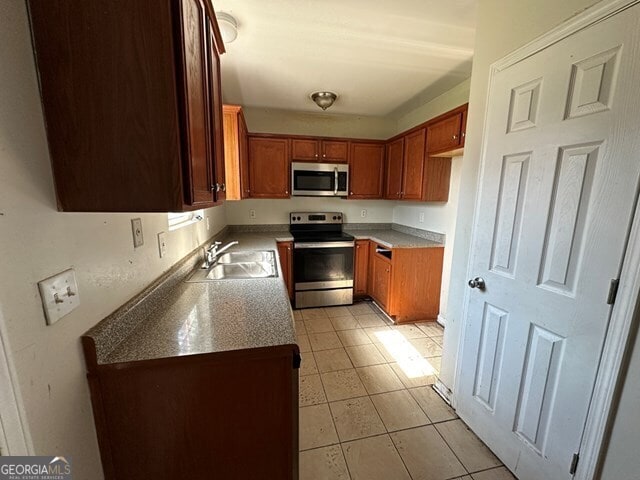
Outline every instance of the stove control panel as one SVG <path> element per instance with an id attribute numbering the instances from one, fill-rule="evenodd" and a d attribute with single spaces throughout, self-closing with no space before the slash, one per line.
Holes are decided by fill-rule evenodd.
<path id="1" fill-rule="evenodd" d="M 290 215 L 290 224 L 343 224 L 343 214 L 340 212 L 292 212 Z"/>

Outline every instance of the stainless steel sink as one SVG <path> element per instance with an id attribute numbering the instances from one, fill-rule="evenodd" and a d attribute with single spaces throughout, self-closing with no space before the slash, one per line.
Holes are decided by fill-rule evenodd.
<path id="1" fill-rule="evenodd" d="M 237 251 L 226 253 L 220 256 L 210 269 L 197 269 L 187 281 L 190 282 L 207 282 L 237 279 L 245 279 L 268 278 L 277 277 L 277 271 L 274 251 Z"/>
<path id="2" fill-rule="evenodd" d="M 228 264 L 254 262 L 273 262 L 274 256 L 273 251 L 236 251 L 232 252 L 229 252 L 222 255 L 217 259 L 217 264 Z"/>
<path id="3" fill-rule="evenodd" d="M 228 279 L 268 278 L 274 276 L 275 270 L 272 264 L 264 262 L 254 262 L 250 263 L 218 264 L 213 267 L 206 276 L 207 279 L 217 280 Z"/>

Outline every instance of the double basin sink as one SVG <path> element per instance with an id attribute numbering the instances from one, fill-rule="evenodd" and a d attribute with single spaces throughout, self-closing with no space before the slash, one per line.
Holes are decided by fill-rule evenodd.
<path id="1" fill-rule="evenodd" d="M 210 268 L 196 270 L 193 275 L 189 278 L 188 282 L 205 282 L 232 279 L 243 279 L 266 278 L 277 277 L 277 270 L 275 262 L 275 255 L 274 251 L 268 250 L 260 251 L 235 251 L 222 254 L 218 258 Z"/>

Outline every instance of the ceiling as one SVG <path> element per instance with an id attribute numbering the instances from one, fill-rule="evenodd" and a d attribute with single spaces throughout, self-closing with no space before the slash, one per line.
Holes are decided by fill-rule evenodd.
<path id="1" fill-rule="evenodd" d="M 233 15 L 238 23 L 238 38 L 226 46 L 227 52 L 221 59 L 224 102 L 246 106 L 317 112 L 322 112 L 308 97 L 312 92 L 320 90 L 335 91 L 339 97 L 329 113 L 380 116 L 389 115 L 419 94 L 422 99 L 434 98 L 470 76 L 475 32 L 476 0 L 213 0 L 215 9 Z"/>

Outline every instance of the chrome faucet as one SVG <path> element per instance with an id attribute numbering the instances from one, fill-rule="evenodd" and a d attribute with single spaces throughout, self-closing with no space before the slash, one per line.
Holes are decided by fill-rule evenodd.
<path id="1" fill-rule="evenodd" d="M 204 261 L 201 267 L 203 269 L 207 269 L 211 267 L 216 261 L 219 255 L 231 247 L 238 244 L 238 241 L 232 241 L 227 244 L 221 248 L 218 247 L 222 244 L 222 242 L 216 241 L 208 247 L 205 247 L 204 252 Z"/>

